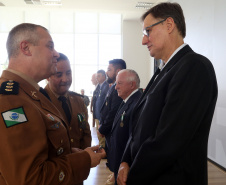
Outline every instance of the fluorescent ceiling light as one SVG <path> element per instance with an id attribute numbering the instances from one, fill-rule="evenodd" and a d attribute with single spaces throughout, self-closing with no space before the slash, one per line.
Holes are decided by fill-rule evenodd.
<path id="1" fill-rule="evenodd" d="M 145 9 L 150 9 L 153 4 L 154 3 L 146 2 L 139 2 L 136 4 L 136 8 Z"/>
<path id="2" fill-rule="evenodd" d="M 61 6 L 62 5 L 61 0 L 24 0 L 26 4 L 39 5 L 44 5 L 57 6 Z"/>
<path id="3" fill-rule="evenodd" d="M 56 6 L 61 6 L 63 4 L 60 2 L 53 2 L 51 1 L 47 2 L 48 1 L 42 3 L 43 5 Z"/>
<path id="4" fill-rule="evenodd" d="M 61 6 L 62 5 L 61 0 L 41 0 L 43 5 L 57 6 Z"/>

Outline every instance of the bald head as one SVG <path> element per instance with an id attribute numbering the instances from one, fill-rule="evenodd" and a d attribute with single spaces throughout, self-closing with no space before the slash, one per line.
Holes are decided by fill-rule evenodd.
<path id="1" fill-rule="evenodd" d="M 95 72 L 92 76 L 91 81 L 93 85 L 97 85 L 98 83 L 96 77 L 97 74 Z"/>

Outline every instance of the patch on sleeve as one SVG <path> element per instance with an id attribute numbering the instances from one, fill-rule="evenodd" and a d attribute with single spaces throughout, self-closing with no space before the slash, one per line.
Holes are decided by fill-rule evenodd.
<path id="1" fill-rule="evenodd" d="M 18 124 L 23 123 L 28 121 L 23 109 L 23 107 L 19 107 L 19 108 L 9 110 L 5 112 L 1 113 L 4 121 L 7 128 L 14 126 Z"/>
<path id="2" fill-rule="evenodd" d="M 12 95 L 17 95 L 19 91 L 19 83 L 11 80 L 4 82 L 1 84 L 0 90 L 0 94 L 10 95 L 14 94 Z"/>

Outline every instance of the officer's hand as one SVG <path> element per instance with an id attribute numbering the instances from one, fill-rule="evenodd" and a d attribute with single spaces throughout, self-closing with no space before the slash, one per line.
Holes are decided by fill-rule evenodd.
<path id="1" fill-rule="evenodd" d="M 74 147 L 70 150 L 72 150 L 72 153 L 76 153 L 77 152 L 82 151 L 82 149 L 76 148 Z"/>
<path id="2" fill-rule="evenodd" d="M 118 185 L 126 185 L 127 178 L 129 170 L 129 166 L 128 163 L 124 162 L 122 162 L 119 168 L 118 173 L 117 181 Z"/>
<path id="3" fill-rule="evenodd" d="M 97 131 L 97 135 L 98 135 L 103 138 L 104 137 L 106 137 L 100 133 L 98 129 Z"/>
<path id="4" fill-rule="evenodd" d="M 91 168 L 94 167 L 95 167 L 99 164 L 101 159 L 105 157 L 106 155 L 105 151 L 103 149 L 99 151 L 98 152 L 99 147 L 98 144 L 97 146 L 89 147 L 84 150 L 89 153 L 91 160 Z"/>

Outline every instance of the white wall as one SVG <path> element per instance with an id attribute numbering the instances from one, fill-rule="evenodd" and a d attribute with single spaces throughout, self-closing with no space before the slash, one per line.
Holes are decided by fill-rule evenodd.
<path id="1" fill-rule="evenodd" d="M 138 74 L 140 78 L 141 82 L 140 88 L 145 88 L 147 85 L 150 79 L 153 74 L 153 57 L 152 60 L 148 51 L 147 47 L 142 45 L 142 39 L 143 35 L 142 30 L 142 25 L 140 21 L 123 21 L 123 39 L 122 37 L 123 43 L 123 58 L 127 63 L 127 68 L 135 70 Z"/>
<path id="2" fill-rule="evenodd" d="M 192 47 L 194 51 L 201 54 L 205 56 L 211 60 L 214 66 L 217 78 L 219 95 L 211 128 L 210 133 L 208 147 L 208 157 L 226 169 L 226 66 L 226 31 L 225 33 L 226 27 L 225 21 L 226 19 L 226 0 L 177 0 L 171 2 L 178 2 L 182 7 L 184 11 L 187 29 L 187 35 L 184 41 Z"/>

